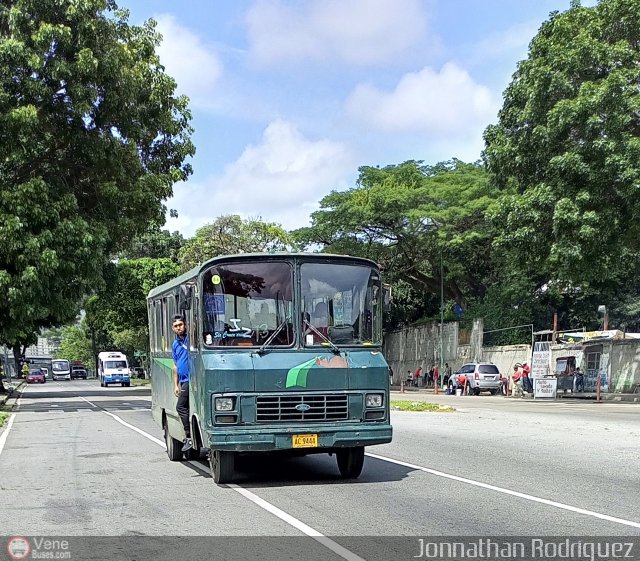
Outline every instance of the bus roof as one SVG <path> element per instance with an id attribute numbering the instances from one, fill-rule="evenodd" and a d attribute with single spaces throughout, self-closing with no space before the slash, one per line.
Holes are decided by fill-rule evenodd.
<path id="1" fill-rule="evenodd" d="M 284 261 L 298 259 L 323 261 L 328 259 L 338 261 L 342 259 L 354 262 L 361 262 L 362 265 L 372 266 L 378 269 L 378 265 L 375 262 L 365 258 L 334 254 L 322 253 L 294 252 L 274 252 L 272 253 L 249 253 L 229 255 L 224 255 L 213 258 L 193 268 L 179 276 L 151 290 L 148 295 L 147 300 L 153 298 L 192 279 L 196 278 L 202 271 L 219 262 L 225 262 L 259 260 L 271 259 Z"/>
<path id="2" fill-rule="evenodd" d="M 126 359 L 126 355 L 125 354 L 118 351 L 104 351 L 97 354 L 100 359 L 107 359 L 111 358 L 116 359 Z"/>

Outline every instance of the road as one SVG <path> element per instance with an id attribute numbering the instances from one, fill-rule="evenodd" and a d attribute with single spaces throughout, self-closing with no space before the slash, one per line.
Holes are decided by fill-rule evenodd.
<path id="1" fill-rule="evenodd" d="M 268 457 L 242 459 L 236 484 L 216 486 L 209 476 L 207 461 L 178 463 L 168 462 L 160 430 L 150 416 L 150 391 L 146 388 L 100 388 L 95 379 L 26 387 L 0 452 L 1 495 L 0 516 L 7 535 L 76 536 L 245 536 L 313 537 L 305 548 L 305 557 L 323 559 L 410 558 L 417 553 L 419 536 L 640 536 L 640 406 L 635 404 L 575 402 L 544 403 L 491 397 L 431 396 L 427 399 L 455 406 L 455 413 L 393 412 L 394 440 L 389 444 L 369 448 L 362 476 L 353 482 L 340 479 L 334 458 L 322 454 L 287 460 Z M 397 394 L 394 398 L 417 399 Z"/>

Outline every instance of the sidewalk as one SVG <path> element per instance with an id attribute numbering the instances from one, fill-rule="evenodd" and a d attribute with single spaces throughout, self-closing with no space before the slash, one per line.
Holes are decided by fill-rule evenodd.
<path id="1" fill-rule="evenodd" d="M 4 387 L 9 391 L 4 394 L 0 394 L 0 406 L 5 405 L 9 399 L 17 399 L 20 395 L 20 391 L 21 387 L 25 384 L 24 380 L 19 380 L 10 384 L 6 382 L 4 383 Z"/>
<path id="2" fill-rule="evenodd" d="M 615 402 L 640 403 L 640 394 L 616 393 L 610 393 L 602 392 L 600 401 Z M 399 385 L 395 385 L 391 386 L 391 393 L 408 396 L 413 394 L 422 398 L 428 395 L 435 395 L 434 388 L 416 387 L 404 387 L 404 393 L 401 393 L 401 389 Z M 558 400 L 566 399 L 571 400 L 586 400 L 595 402 L 597 399 L 597 394 L 594 392 L 582 392 L 574 394 L 572 393 L 562 394 L 558 394 L 556 398 Z M 524 399 L 527 401 L 534 401 L 534 398 L 509 398 L 512 399 Z M 481 394 L 487 397 L 504 398 L 504 396 L 488 396 L 488 394 Z M 445 395 L 444 389 L 439 389 L 438 395 Z"/>

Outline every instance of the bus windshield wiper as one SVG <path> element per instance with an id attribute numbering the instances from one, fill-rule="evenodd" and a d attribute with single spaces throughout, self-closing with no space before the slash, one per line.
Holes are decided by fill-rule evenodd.
<path id="1" fill-rule="evenodd" d="M 266 354 L 266 349 L 272 342 L 275 338 L 289 322 L 290 318 L 286 317 L 277 327 L 274 331 L 263 344 L 257 352 L 257 354 L 261 356 Z"/>
<path id="2" fill-rule="evenodd" d="M 336 355 L 340 355 L 340 350 L 328 337 L 323 334 L 314 326 L 307 320 L 305 318 L 304 322 L 310 329 L 327 343 L 331 349 Z"/>

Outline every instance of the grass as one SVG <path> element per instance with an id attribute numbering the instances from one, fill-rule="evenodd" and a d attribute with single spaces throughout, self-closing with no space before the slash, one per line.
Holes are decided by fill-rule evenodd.
<path id="1" fill-rule="evenodd" d="M 150 385 L 151 383 L 151 379 L 140 379 L 134 378 L 136 379 L 131 379 L 131 385 L 136 386 L 143 386 Z"/>
<path id="2" fill-rule="evenodd" d="M 426 402 L 418 401 L 392 400 L 390 404 L 392 410 L 409 411 L 445 412 L 452 412 L 456 410 L 453 407 Z"/>
<path id="3" fill-rule="evenodd" d="M 0 410 L 0 427 L 2 427 L 3 426 L 10 415 L 10 412 Z"/>

